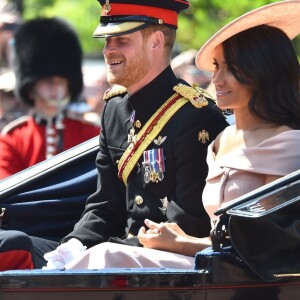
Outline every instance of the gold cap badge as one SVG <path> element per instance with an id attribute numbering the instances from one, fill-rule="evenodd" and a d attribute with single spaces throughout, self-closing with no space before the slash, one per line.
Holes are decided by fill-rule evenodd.
<path id="1" fill-rule="evenodd" d="M 106 15 L 108 14 L 111 9 L 111 7 L 109 1 L 110 0 L 106 0 L 106 4 L 103 6 L 104 12 Z"/>

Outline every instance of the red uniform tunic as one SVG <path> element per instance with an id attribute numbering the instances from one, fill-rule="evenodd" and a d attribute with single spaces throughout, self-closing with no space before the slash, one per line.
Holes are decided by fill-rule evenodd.
<path id="1" fill-rule="evenodd" d="M 20 171 L 25 169 L 46 159 L 46 122 L 37 122 L 34 117 L 29 116 L 24 118 L 24 120 L 13 126 L 8 130 L 3 131 L 0 136 L 0 180 Z M 64 127 L 62 135 L 62 151 L 66 150 L 100 134 L 100 129 L 98 126 L 85 122 L 68 118 L 64 118 L 63 122 Z M 54 132 L 57 133 L 55 126 L 53 125 Z"/>

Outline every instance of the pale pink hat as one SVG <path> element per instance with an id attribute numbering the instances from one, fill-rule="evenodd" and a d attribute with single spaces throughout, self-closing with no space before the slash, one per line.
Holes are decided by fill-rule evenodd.
<path id="1" fill-rule="evenodd" d="M 213 61 L 214 49 L 220 44 L 232 36 L 240 32 L 253 27 L 264 24 L 278 28 L 284 31 L 291 40 L 298 35 L 300 31 L 300 0 L 286 0 L 267 5 L 251 11 L 239 17 L 225 26 L 216 33 L 202 46 L 197 55 L 195 61 L 198 68 L 209 71 L 213 71 L 214 69 Z"/>

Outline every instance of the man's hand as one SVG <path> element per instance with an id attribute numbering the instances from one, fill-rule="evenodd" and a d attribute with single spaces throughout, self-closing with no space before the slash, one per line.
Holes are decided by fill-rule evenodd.
<path id="1" fill-rule="evenodd" d="M 81 253 L 87 249 L 87 247 L 83 245 L 80 241 L 74 238 L 73 238 L 69 240 L 69 241 L 58 246 L 57 249 L 47 253 L 43 257 L 48 261 L 46 266 L 42 268 L 44 269 L 61 269 L 75 258 Z"/>

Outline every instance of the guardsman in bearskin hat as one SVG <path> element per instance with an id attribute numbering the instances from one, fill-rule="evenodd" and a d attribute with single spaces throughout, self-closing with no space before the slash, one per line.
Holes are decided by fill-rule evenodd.
<path id="1" fill-rule="evenodd" d="M 63 20 L 56 18 L 43 18 L 29 21 L 23 24 L 16 32 L 14 36 L 14 63 L 16 79 L 16 96 L 23 102 L 32 107 L 33 115 L 20 118 L 9 124 L 3 129 L 0 138 L 0 179 L 4 178 L 33 165 L 60 152 L 70 148 L 99 134 L 99 128 L 94 125 L 68 117 L 66 108 L 69 103 L 77 101 L 83 87 L 83 78 L 81 69 L 82 53 L 78 38 L 74 30 Z"/>
<path id="2" fill-rule="evenodd" d="M 71 233 L 63 239 L 56 250 L 53 242 L 27 237 L 33 240 L 33 246 L 47 252 L 45 257 L 48 262 L 42 261 L 41 252 L 35 252 L 34 267 L 60 268 L 84 249 L 106 241 L 110 241 L 139 246 L 137 234 L 147 218 L 157 222 L 176 222 L 188 234 L 201 237 L 207 235 L 210 229 L 210 221 L 203 207 L 201 197 L 207 174 L 206 154 L 208 145 L 228 124 L 213 100 L 202 90 L 197 87 L 192 87 L 175 76 L 170 66 L 171 53 L 175 40 L 178 23 L 178 14 L 189 6 L 188 0 L 99 0 L 102 10 L 99 25 L 94 33 L 94 38 L 105 38 L 106 42 L 103 52 L 107 68 L 107 80 L 114 86 L 103 95 L 106 102 L 101 118 L 100 150 L 96 160 L 98 171 L 98 189 L 87 201 L 86 207 L 81 218 Z"/>

